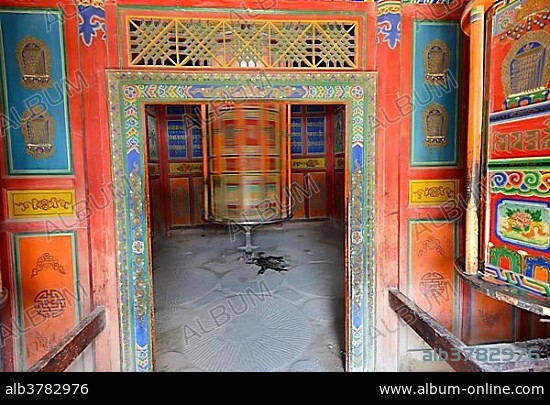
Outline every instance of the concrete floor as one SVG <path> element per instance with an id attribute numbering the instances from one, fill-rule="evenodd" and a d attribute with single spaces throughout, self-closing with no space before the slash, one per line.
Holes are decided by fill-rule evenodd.
<path id="1" fill-rule="evenodd" d="M 244 235 L 238 235 L 236 242 L 231 242 L 228 231 L 211 229 L 184 231 L 154 244 L 154 279 L 156 322 L 156 371 L 291 371 L 302 372 L 343 371 L 344 323 L 344 299 L 343 230 L 326 221 L 305 223 L 286 223 L 282 229 L 272 226 L 259 228 L 253 235 L 253 241 L 266 255 L 283 256 L 290 268 L 285 274 L 268 269 L 263 275 L 257 275 L 259 267 L 245 263 L 237 247 L 244 243 Z"/>

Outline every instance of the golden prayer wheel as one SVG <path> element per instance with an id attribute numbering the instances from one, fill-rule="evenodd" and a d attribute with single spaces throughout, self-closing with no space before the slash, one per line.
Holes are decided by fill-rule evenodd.
<path id="1" fill-rule="evenodd" d="M 286 107 L 282 105 L 264 104 L 243 104 L 209 109 L 208 118 L 207 144 L 204 163 L 207 188 L 205 207 L 205 220 L 217 223 L 235 223 L 245 226 L 277 222 L 289 219 L 291 215 L 290 198 L 290 146 L 286 134 Z"/>

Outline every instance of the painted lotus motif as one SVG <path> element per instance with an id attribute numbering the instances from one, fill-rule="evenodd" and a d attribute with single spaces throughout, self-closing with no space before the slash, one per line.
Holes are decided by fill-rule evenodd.
<path id="1" fill-rule="evenodd" d="M 542 204 L 534 203 L 505 200 L 498 205 L 498 235 L 504 240 L 518 245 L 522 245 L 539 249 L 548 249 L 550 246 L 550 210 L 547 204 L 541 203 Z"/>

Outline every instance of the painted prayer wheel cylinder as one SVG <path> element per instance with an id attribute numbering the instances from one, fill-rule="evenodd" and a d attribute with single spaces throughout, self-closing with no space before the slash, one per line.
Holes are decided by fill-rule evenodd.
<path id="1" fill-rule="evenodd" d="M 232 222 L 247 225 L 276 222 L 288 219 L 291 215 L 289 183 L 290 179 L 290 158 L 289 143 L 285 132 L 286 124 L 286 107 L 268 104 L 243 104 L 229 107 L 210 108 L 208 116 L 207 154 L 205 163 L 208 189 L 205 207 L 206 219 L 211 222 L 224 223 Z"/>

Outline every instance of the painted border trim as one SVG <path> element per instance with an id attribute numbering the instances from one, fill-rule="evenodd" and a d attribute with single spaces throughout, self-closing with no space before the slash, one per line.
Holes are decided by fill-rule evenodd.
<path id="1" fill-rule="evenodd" d="M 108 84 L 112 174 L 116 189 L 115 210 L 117 249 L 117 269 L 119 280 L 119 309 L 121 332 L 122 369 L 126 371 L 153 371 L 152 312 L 152 285 L 145 194 L 145 140 L 143 132 L 144 104 L 213 102 L 225 99 L 272 101 L 294 103 L 309 103 L 345 104 L 349 110 L 347 121 L 348 178 L 350 203 L 348 217 L 347 287 L 351 297 L 348 315 L 348 371 L 374 371 L 375 338 L 374 317 L 375 287 L 375 149 L 376 73 L 368 72 L 345 73 L 184 73 L 106 71 Z"/>

